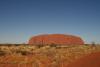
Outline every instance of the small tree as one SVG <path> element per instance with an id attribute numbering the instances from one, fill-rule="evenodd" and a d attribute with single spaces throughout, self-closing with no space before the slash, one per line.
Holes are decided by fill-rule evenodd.
<path id="1" fill-rule="evenodd" d="M 37 47 L 40 48 L 44 46 L 43 44 L 38 44 Z"/>
<path id="2" fill-rule="evenodd" d="M 93 46 L 95 46 L 95 42 L 93 40 L 92 45 Z"/>
<path id="3" fill-rule="evenodd" d="M 49 47 L 56 47 L 58 45 L 53 43 L 49 45 L 51 46 Z"/>

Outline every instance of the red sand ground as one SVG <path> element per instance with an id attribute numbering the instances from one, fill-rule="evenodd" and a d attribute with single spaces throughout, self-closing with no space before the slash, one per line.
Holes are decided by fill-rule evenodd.
<path id="1" fill-rule="evenodd" d="M 77 45 L 75 44 L 79 45 L 83 45 L 84 44 L 83 40 L 79 37 L 71 35 L 57 34 L 49 34 L 47 35 L 40 35 L 32 37 L 29 41 L 29 44 L 32 44 L 30 45 L 35 44 L 33 45 L 41 44 L 45 45 L 46 44 L 52 44 L 65 45 L 73 45 L 73 44 Z"/>
<path id="2" fill-rule="evenodd" d="M 71 63 L 68 65 L 65 63 L 62 65 L 58 67 L 100 67 L 100 52 L 97 53 L 93 53 L 86 56 L 77 60 L 76 61 Z M 0 67 L 33 67 L 31 66 L 35 67 L 37 66 L 35 66 L 31 63 L 27 64 L 0 64 Z M 39 67 L 48 67 L 49 65 L 49 61 L 48 63 L 47 59 L 44 59 L 43 63 L 38 63 L 39 65 Z M 45 62 L 45 60 L 46 60 L 46 61 Z"/>
<path id="3" fill-rule="evenodd" d="M 67 67 L 100 67 L 100 52 L 96 53 L 94 53 L 89 55 L 77 60 L 74 62 L 68 65 Z"/>
<path id="4" fill-rule="evenodd" d="M 14 55 L 13 53 L 10 55 L 5 55 L 0 57 L 0 63 L 1 61 L 0 66 L 1 67 L 100 67 L 100 50 L 99 48 L 99 53 L 97 47 L 94 47 L 93 51 L 91 47 L 92 46 L 87 46 L 89 47 L 79 47 L 81 48 L 77 47 L 77 49 L 75 46 L 75 49 L 70 48 L 70 49 L 62 49 L 64 50 L 60 49 L 63 51 L 57 51 L 57 55 L 55 54 L 53 54 L 57 56 L 53 56 L 52 53 L 49 52 L 53 52 L 52 51 L 45 53 L 44 53 L 46 51 L 43 51 L 43 53 L 41 53 L 41 54 L 38 52 L 37 51 L 35 55 L 35 53 L 32 55 L 26 55 L 24 56 L 19 54 L 17 55 L 18 54 Z M 77 60 L 73 58 L 73 57 L 77 56 L 81 59 L 76 58 L 79 59 Z M 78 50 L 79 52 L 80 53 L 76 53 L 76 51 L 74 50 Z M 84 53 L 84 49 L 85 50 L 86 50 L 85 52 L 88 52 L 86 53 Z M 43 50 L 45 49 L 42 49 L 39 51 L 41 52 L 41 50 Z M 61 50 L 59 49 L 54 49 L 57 50 Z M 86 51 L 88 50 L 90 50 L 90 51 Z M 89 53 L 93 52 L 92 53 L 92 54 Z M 47 54 L 50 53 L 50 55 Z M 69 52 L 64 52 L 67 51 Z M 68 53 L 67 55 L 65 54 Z M 80 56 L 77 55 L 79 54 Z M 82 58 L 79 57 L 81 56 Z M 55 62 L 57 63 L 52 63 Z M 46 50 L 48 50 L 47 48 Z M 70 51 L 71 50 L 71 53 Z M 44 54 L 46 55 L 43 55 Z M 54 57 L 56 58 L 53 58 Z"/>

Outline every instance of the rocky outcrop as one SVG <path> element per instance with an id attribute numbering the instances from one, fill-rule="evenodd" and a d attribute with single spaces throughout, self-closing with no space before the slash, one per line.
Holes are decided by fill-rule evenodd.
<path id="1" fill-rule="evenodd" d="M 65 45 L 76 45 L 74 44 L 79 45 L 83 45 L 84 44 L 83 40 L 79 37 L 71 35 L 59 34 L 47 34 L 45 35 L 40 35 L 34 36 L 31 38 L 30 39 L 28 44 L 32 45 L 36 45 L 40 44 L 44 45 L 49 44 L 47 45 L 52 44 Z"/>

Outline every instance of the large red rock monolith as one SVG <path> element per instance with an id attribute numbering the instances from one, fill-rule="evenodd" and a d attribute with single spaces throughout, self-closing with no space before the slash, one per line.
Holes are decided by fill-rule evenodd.
<path id="1" fill-rule="evenodd" d="M 84 43 L 84 42 L 80 37 L 71 35 L 59 34 L 47 34 L 45 35 L 39 35 L 31 37 L 28 44 L 35 45 L 41 44 L 44 45 L 49 44 L 47 45 L 52 44 L 65 45 L 83 45 Z"/>

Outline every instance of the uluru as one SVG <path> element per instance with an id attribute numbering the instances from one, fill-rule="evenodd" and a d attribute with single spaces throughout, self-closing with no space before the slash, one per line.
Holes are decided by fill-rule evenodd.
<path id="1" fill-rule="evenodd" d="M 46 45 L 47 44 L 48 45 L 52 44 L 63 45 L 83 45 L 84 43 L 84 42 L 81 37 L 72 35 L 62 34 L 44 34 L 40 35 L 37 35 L 30 38 L 28 44 L 32 45 L 36 45 L 41 44 Z"/>

